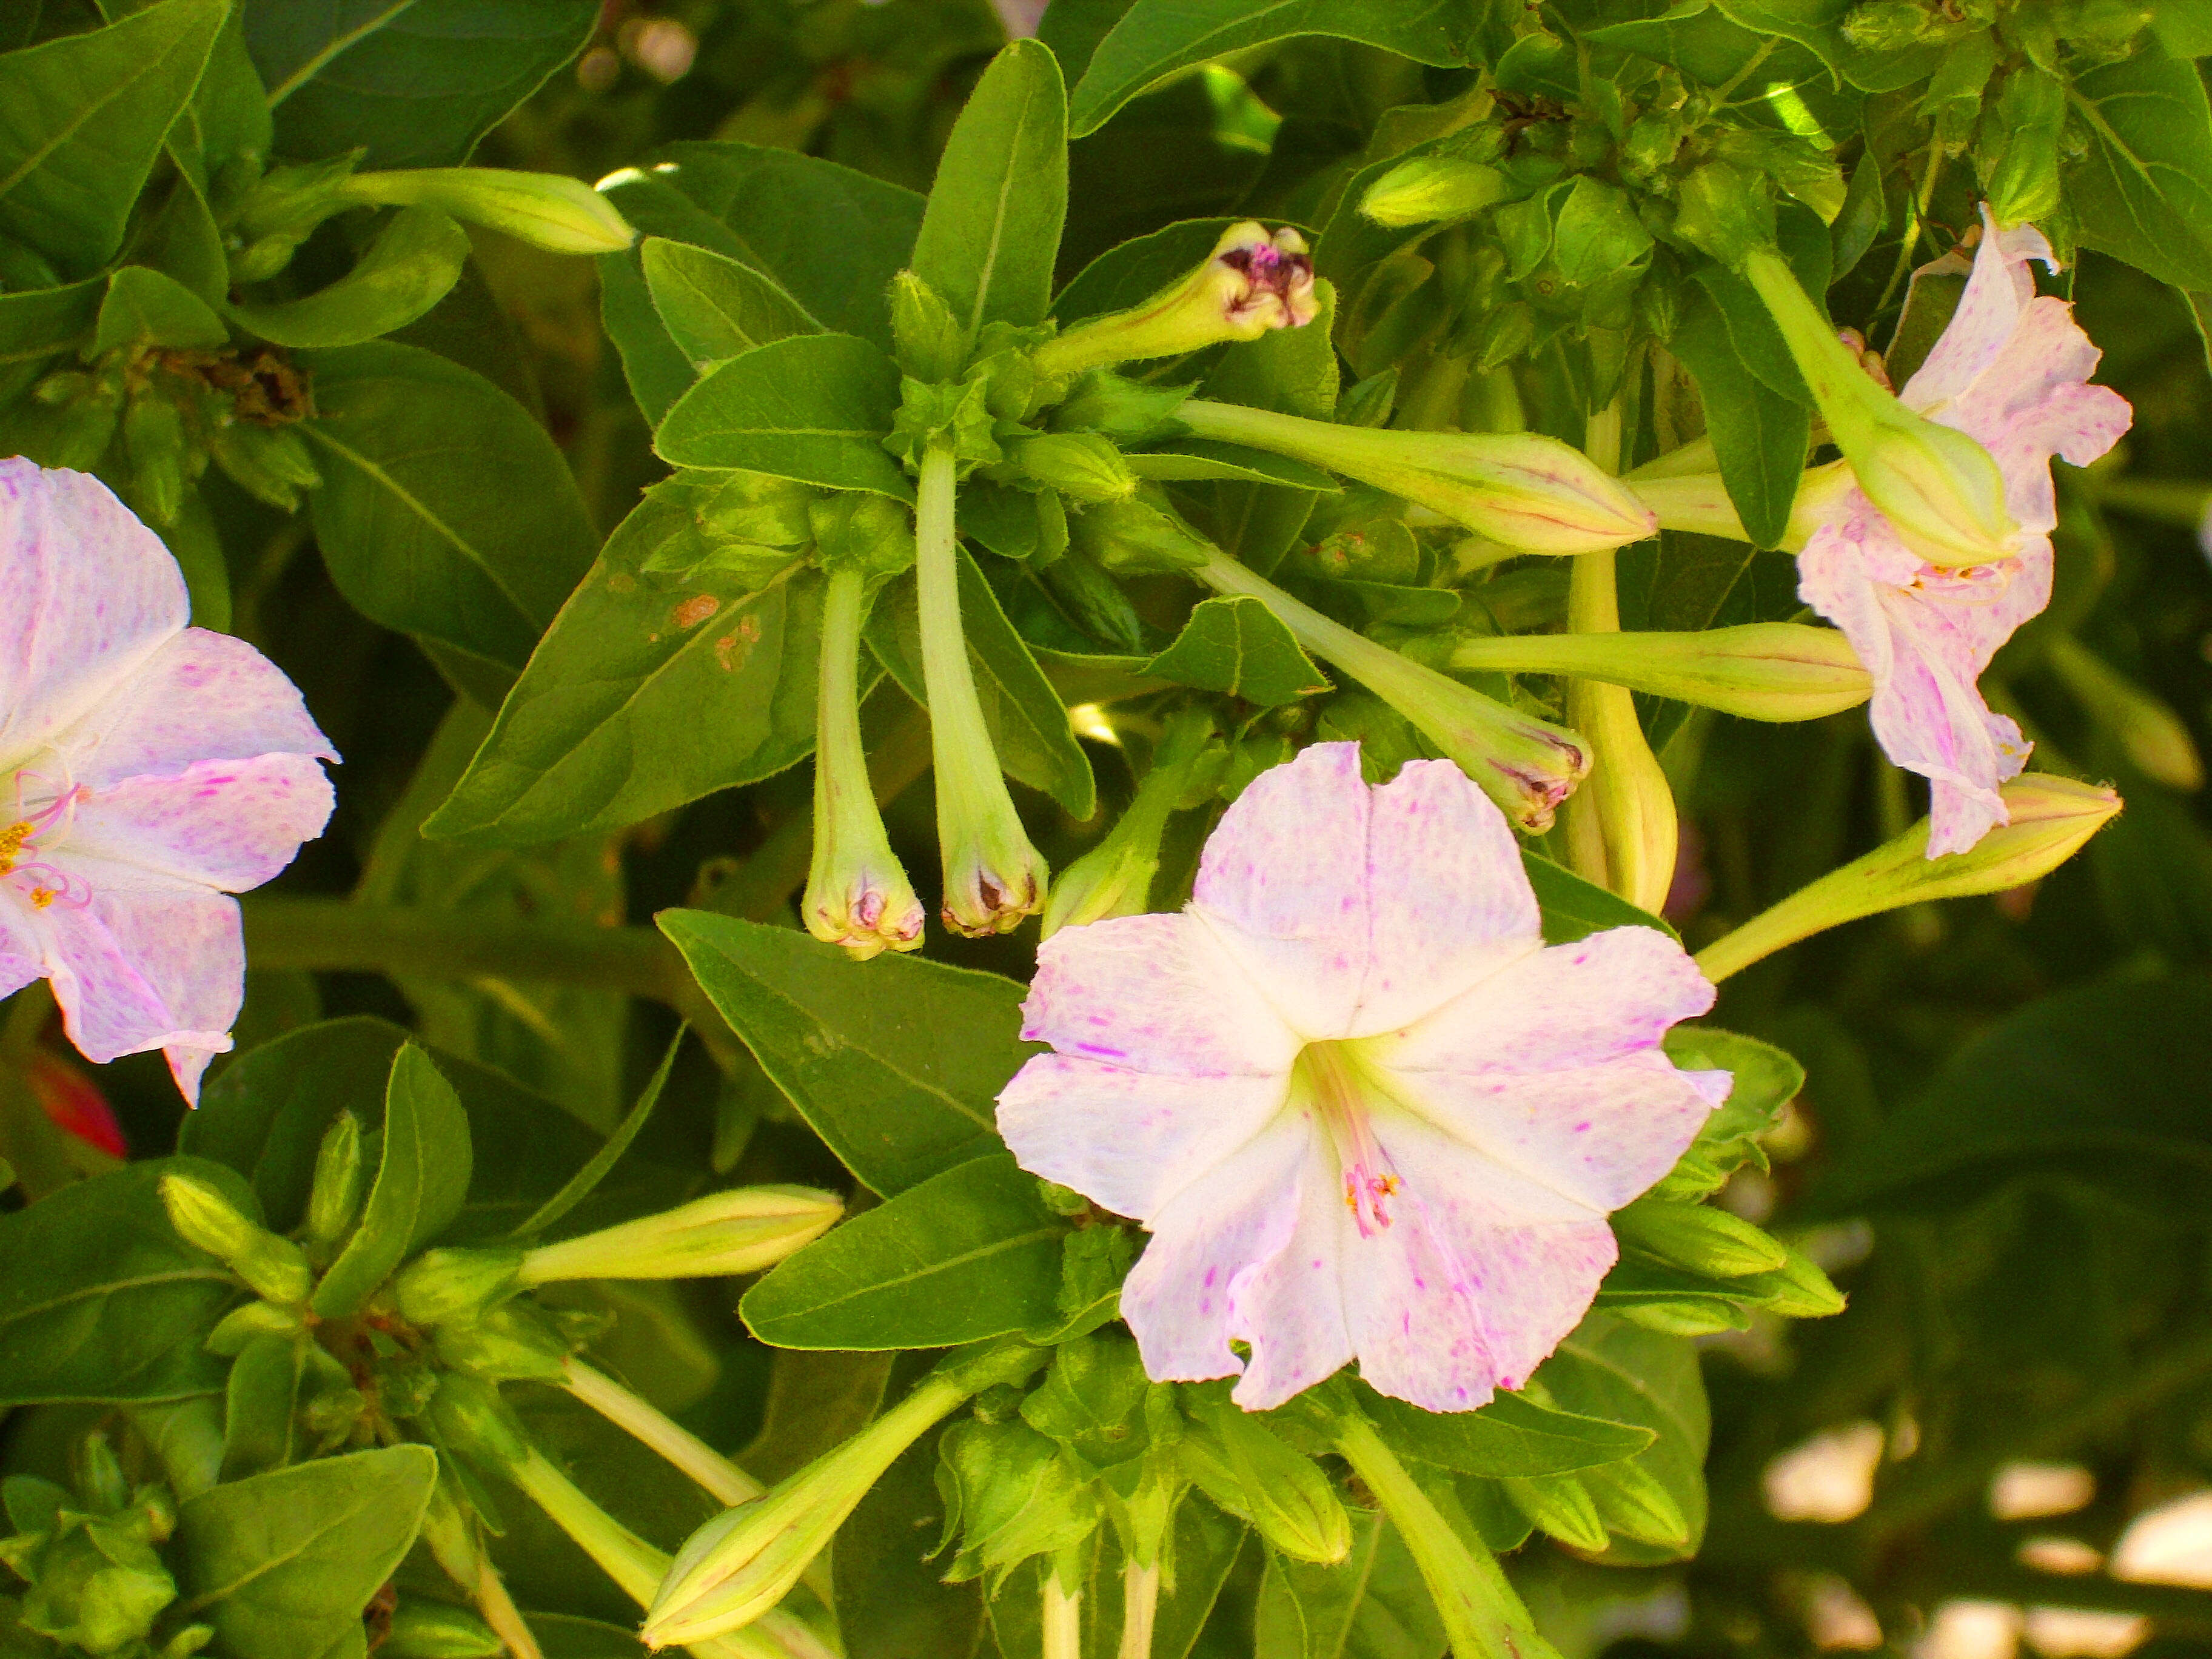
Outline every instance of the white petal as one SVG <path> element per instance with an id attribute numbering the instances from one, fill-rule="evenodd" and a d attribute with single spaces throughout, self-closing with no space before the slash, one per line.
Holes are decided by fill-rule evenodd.
<path id="1" fill-rule="evenodd" d="M 1286 1074 L 1183 1078 L 1133 1071 L 1076 1055 L 1054 1054 L 1034 1057 L 1025 1063 L 999 1097 L 997 1120 L 1000 1133 L 1024 1169 L 1079 1191 L 1111 1212 L 1152 1223 L 1170 1201 L 1187 1188 L 1218 1186 L 1221 1167 L 1263 1130 L 1280 1110 L 1289 1085 Z"/>
<path id="2" fill-rule="evenodd" d="M 1301 1042 L 1206 927 L 1182 915 L 1145 915 L 1063 929 L 1039 946 L 1037 970 L 1024 1006 L 1025 1039 L 1049 1042 L 1062 1054 L 1084 1056 L 1134 1071 L 1197 1076 L 1267 1075 L 1287 1073 Z"/>
<path id="3" fill-rule="evenodd" d="M 298 754 L 268 754 L 248 761 L 204 761 L 173 775 L 140 775 L 94 792 L 76 808 L 73 825 L 52 857 L 61 868 L 78 868 L 96 888 L 112 879 L 89 862 L 127 866 L 141 874 L 125 878 L 125 885 L 143 886 L 147 877 L 233 891 L 243 891 L 268 881 L 291 862 L 302 842 L 319 835 L 333 807 L 332 788 L 319 762 Z"/>
<path id="4" fill-rule="evenodd" d="M 176 562 L 156 535 L 130 514 L 104 485 L 84 473 L 45 469 L 16 457 L 0 461 L 0 770 L 29 763 L 56 735 L 147 660 L 160 646 L 184 628 L 188 613 L 186 591 Z"/>
<path id="5" fill-rule="evenodd" d="M 1231 1397 L 1246 1411 L 1269 1410 L 1340 1370 L 1353 1356 L 1344 1295 L 1343 1253 L 1358 1246 L 1334 1161 L 1316 1146 L 1299 1173 L 1297 1224 L 1285 1246 L 1236 1285 L 1230 1333 L 1250 1346 L 1250 1358 Z"/>
<path id="6" fill-rule="evenodd" d="M 1304 1167 L 1317 1152 L 1305 1123 L 1285 1115 L 1198 1183 L 1185 1189 L 1153 1218 L 1152 1241 L 1123 1285 L 1120 1310 L 1138 1339 L 1146 1372 L 1156 1381 L 1198 1381 L 1236 1374 L 1241 1368 L 1228 1338 L 1245 1334 L 1232 1325 L 1232 1309 L 1255 1272 L 1284 1249 L 1297 1225 Z"/>
<path id="7" fill-rule="evenodd" d="M 236 901 L 221 894 L 153 890 L 120 890 L 110 887 L 80 906 L 59 901 L 34 914 L 66 1030 L 79 1049 L 97 1063 L 155 1048 L 179 1048 L 210 1053 L 226 1050 L 242 996 L 244 959 Z"/>
<path id="8" fill-rule="evenodd" d="M 1716 990 L 1679 944 L 1656 929 L 1631 927 L 1612 929 L 1531 953 L 1372 1048 L 1377 1060 L 1393 1071 L 1553 1071 L 1591 1066 L 1655 1047 L 1669 1026 L 1709 1010 Z"/>
<path id="9" fill-rule="evenodd" d="M 71 781 L 99 789 L 125 778 L 174 775 L 197 761 L 250 759 L 278 753 L 337 760 L 336 751 L 309 716 L 296 687 L 273 663 L 245 641 L 199 629 L 189 629 L 162 644 L 130 679 L 55 739 L 68 762 Z"/>
<path id="10" fill-rule="evenodd" d="M 1960 395 L 1993 363 L 2011 338 L 2021 315 L 2034 296 L 2034 282 L 2027 263 L 2036 256 L 2051 264 L 2050 249 L 2038 234 L 2032 242 L 2015 234 L 1997 234 L 1984 210 L 1984 234 L 1977 247 L 1967 283 L 1942 336 L 1900 393 L 1901 400 L 1914 410 L 1925 410 Z"/>

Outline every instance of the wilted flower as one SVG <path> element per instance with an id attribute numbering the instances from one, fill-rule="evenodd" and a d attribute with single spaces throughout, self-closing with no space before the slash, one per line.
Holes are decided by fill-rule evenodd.
<path id="1" fill-rule="evenodd" d="M 186 586 L 167 548 L 92 477 L 0 459 L 0 995 L 49 977 L 71 1042 L 96 1063 L 158 1047 L 188 1100 L 211 1056 L 231 1048 L 228 1030 L 242 1001 L 244 960 L 236 893 L 269 881 L 326 822 L 333 794 L 318 760 L 337 758 L 286 677 L 248 644 L 188 626 Z"/>
<path id="2" fill-rule="evenodd" d="M 1799 554 L 1802 597 L 1843 629 L 1875 681 L 1870 718 L 1891 760 L 1931 780 L 1930 858 L 1966 850 L 2008 817 L 1997 786 L 2022 769 L 2029 748 L 2014 720 L 1989 711 L 1975 684 L 1999 646 L 2050 600 L 2056 508 L 2049 465 L 2054 453 L 2079 466 L 2105 453 L 2130 424 L 2132 410 L 2117 392 L 2086 383 L 2101 356 L 2059 298 L 2035 295 L 2029 260 L 2054 263 L 2047 241 L 2032 226 L 2001 232 L 1987 225 L 1955 315 L 1900 397 L 1905 405 L 1978 440 L 1996 460 L 2004 477 L 2007 508 L 2022 532 L 2011 556 L 1984 564 L 1940 568 L 1913 553 L 1863 490 L 1847 490 Z"/>
<path id="3" fill-rule="evenodd" d="M 1225 229 L 1206 261 L 1188 276 L 1135 307 L 1085 321 L 1037 348 L 1032 357 L 1039 374 L 1058 378 L 1127 361 L 1178 356 L 1226 341 L 1255 339 L 1273 329 L 1303 326 L 1316 314 L 1312 262 L 1303 238 L 1287 226 L 1271 234 L 1259 222 L 1247 220 Z"/>
<path id="4" fill-rule="evenodd" d="M 1678 1072 L 1657 1047 L 1667 1027 L 1711 1006 L 1713 990 L 1673 939 L 1650 928 L 1622 927 L 1546 949 L 1534 898 L 1505 819 L 1453 764 L 1417 761 L 1378 790 L 1361 781 L 1358 744 L 1330 743 L 1260 777 L 1227 813 L 1205 851 L 1191 903 L 1182 915 L 1128 917 L 1062 931 L 1042 945 L 1024 1032 L 1057 1050 L 1030 1060 L 999 1098 L 999 1127 L 1023 1166 L 1145 1223 L 1155 1236 L 1124 1286 L 1121 1304 L 1154 1379 L 1194 1381 L 1239 1373 L 1237 1403 L 1255 1411 L 1279 1404 L 1357 1358 L 1369 1384 L 1432 1411 L 1467 1411 L 1521 1383 L 1584 1314 L 1617 1251 L 1605 1218 L 1669 1170 L 1729 1085 L 1726 1073 Z"/>

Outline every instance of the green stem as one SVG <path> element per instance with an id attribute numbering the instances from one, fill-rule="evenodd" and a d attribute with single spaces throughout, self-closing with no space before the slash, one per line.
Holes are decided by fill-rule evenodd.
<path id="1" fill-rule="evenodd" d="M 1041 1644 L 1042 1659 L 1082 1659 L 1082 1592 L 1079 1577 L 1071 1564 L 1066 1551 L 1047 1570 L 1042 1587 Z"/>
<path id="2" fill-rule="evenodd" d="M 1841 429 L 1847 424 L 1855 427 L 1854 438 L 1871 428 L 1875 420 L 1868 405 L 1894 401 L 1869 377 L 1855 354 L 1839 338 L 1780 253 L 1771 247 L 1753 250 L 1741 268 L 1776 323 L 1818 406 L 1840 444 L 1850 447 Z"/>
<path id="3" fill-rule="evenodd" d="M 687 1430 L 609 1377 L 572 1357 L 566 1363 L 568 1392 L 663 1457 L 727 1507 L 762 1496 L 765 1487 Z"/>
<path id="4" fill-rule="evenodd" d="M 1132 1560 L 1124 1568 L 1122 1625 L 1116 1659 L 1151 1659 L 1161 1578 L 1160 1565 L 1157 1560 L 1143 1566 Z"/>

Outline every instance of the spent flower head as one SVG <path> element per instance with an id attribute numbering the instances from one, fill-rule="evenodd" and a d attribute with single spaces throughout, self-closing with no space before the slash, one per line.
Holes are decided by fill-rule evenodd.
<path id="1" fill-rule="evenodd" d="M 73 1043 L 96 1063 L 159 1048 L 188 1101 L 212 1055 L 227 1050 L 243 994 L 244 956 L 236 894 L 270 880 L 325 826 L 333 799 L 320 761 L 338 758 L 285 675 L 244 641 L 186 625 L 190 605 L 179 564 L 161 540 L 92 477 L 0 459 L 0 996 L 47 977 Z"/>
<path id="2" fill-rule="evenodd" d="M 1227 341 L 1255 339 L 1274 329 L 1304 326 L 1318 313 L 1312 261 L 1302 235 L 1286 226 L 1271 233 L 1256 221 L 1245 221 L 1226 228 L 1205 261 L 1184 278 L 1135 307 L 1082 322 L 1036 349 L 1032 358 L 1040 374 L 1060 378 L 1123 362 L 1176 356 Z"/>
<path id="3" fill-rule="evenodd" d="M 1259 778 L 1225 815 L 1204 853 L 1191 904 L 1180 915 L 1127 917 L 1060 932 L 1042 945 L 1023 1033 L 1055 1050 L 1030 1060 L 1000 1097 L 998 1125 L 1022 1166 L 1144 1223 L 1153 1236 L 1120 1303 L 1155 1380 L 1195 1381 L 1242 1373 L 1233 1398 L 1251 1411 L 1276 1407 L 1356 1358 L 1370 1385 L 1431 1411 L 1468 1411 L 1521 1384 L 1586 1311 L 1617 1250 L 1605 1218 L 1669 1170 L 1729 1085 L 1727 1073 L 1678 1071 L 1658 1047 L 1668 1027 L 1711 1006 L 1713 989 L 1673 939 L 1651 928 L 1621 927 L 1547 949 L 1533 893 L 1504 816 L 1450 763 L 1415 761 L 1380 789 L 1362 781 L 1358 744 L 1322 744 Z"/>

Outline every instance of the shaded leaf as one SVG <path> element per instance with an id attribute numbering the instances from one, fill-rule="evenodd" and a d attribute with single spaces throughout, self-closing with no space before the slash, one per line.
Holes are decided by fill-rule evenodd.
<path id="1" fill-rule="evenodd" d="M 908 477 L 882 445 L 899 403 L 899 378 L 892 361 L 868 342 L 846 334 L 799 335 L 764 344 L 718 366 L 676 402 L 658 429 L 655 448 L 674 465 L 751 471 L 838 489 L 866 490 L 910 502 L 914 493 Z"/>

